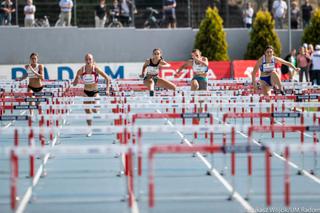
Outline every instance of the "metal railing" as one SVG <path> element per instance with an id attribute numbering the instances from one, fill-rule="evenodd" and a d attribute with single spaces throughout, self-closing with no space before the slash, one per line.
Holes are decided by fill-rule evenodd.
<path id="1" fill-rule="evenodd" d="M 220 15 L 223 19 L 225 28 L 240 28 L 244 27 L 243 14 L 245 8 L 245 4 L 250 0 L 223 0 L 219 1 L 201 0 L 176 0 L 177 4 L 176 11 L 177 23 L 177 27 L 183 27 L 198 28 L 208 6 L 216 6 L 219 10 Z M 131 16 L 132 20 L 129 26 L 137 28 L 145 28 L 147 21 L 154 21 L 152 27 L 165 27 L 163 24 L 163 15 L 162 8 L 164 0 L 154 1 L 136 0 L 132 0 L 136 7 L 136 13 L 132 11 Z M 98 0 L 73 0 L 74 6 L 72 12 L 72 25 L 80 27 L 94 27 L 94 13 L 95 7 L 98 3 Z M 47 17 L 51 27 L 54 26 L 58 19 L 60 11 L 59 4 L 59 0 L 34 0 L 34 4 L 36 7 L 36 18 L 39 19 Z M 16 12 L 12 14 L 12 25 L 24 26 L 24 14 L 23 10 L 25 5 L 25 0 L 13 0 L 16 4 Z M 251 1 L 255 14 L 259 9 L 272 10 L 272 4 L 274 0 L 256 0 Z M 290 28 L 290 13 L 288 13 L 284 22 L 284 28 Z M 320 5 L 320 0 L 310 0 L 311 3 L 314 9 Z M 302 0 L 295 0 L 300 10 L 300 16 L 301 18 L 301 5 L 305 2 Z M 293 0 L 286 0 L 289 12 Z M 110 7 L 112 2 L 107 0 L 107 7 Z M 153 13 L 150 16 L 150 7 L 154 9 Z M 302 28 L 302 20 L 300 17 L 300 21 L 299 28 Z M 109 24 L 107 21 L 106 28 L 110 23 L 111 17 L 109 17 Z"/>

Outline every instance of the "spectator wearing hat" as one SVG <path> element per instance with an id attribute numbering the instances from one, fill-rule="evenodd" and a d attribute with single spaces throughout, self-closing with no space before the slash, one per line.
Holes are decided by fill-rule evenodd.
<path id="1" fill-rule="evenodd" d="M 319 44 L 315 46 L 315 50 L 311 56 L 311 74 L 310 72 L 311 82 L 314 84 L 318 84 L 316 85 L 320 86 L 320 46 Z"/>

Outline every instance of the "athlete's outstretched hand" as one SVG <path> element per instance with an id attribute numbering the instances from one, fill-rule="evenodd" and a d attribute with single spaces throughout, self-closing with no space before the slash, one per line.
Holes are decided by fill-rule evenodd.
<path id="1" fill-rule="evenodd" d="M 143 79 L 145 76 L 144 74 L 140 74 L 139 77 Z"/>

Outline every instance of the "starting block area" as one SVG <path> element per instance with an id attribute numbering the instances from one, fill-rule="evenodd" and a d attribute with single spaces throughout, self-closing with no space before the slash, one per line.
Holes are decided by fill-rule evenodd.
<path id="1" fill-rule="evenodd" d="M 209 91 L 190 91 L 189 81 L 174 81 L 178 86 L 176 91 L 157 90 L 152 98 L 139 79 L 113 81 L 111 96 L 105 96 L 103 85 L 100 89 L 100 97 L 84 97 L 81 84 L 75 88 L 67 81 L 46 81 L 43 91 L 39 93 L 27 93 L 25 82 L 0 82 L 1 91 L 0 98 L 0 212 L 32 213 L 107 212 L 241 212 L 285 212 L 289 211 L 302 212 L 320 210 L 320 190 L 319 147 L 320 125 L 320 89 L 305 83 L 283 82 L 287 92 L 286 96 L 275 94 L 267 98 L 253 93 L 253 89 L 249 82 L 237 80 L 209 81 Z M 97 110 L 97 113 L 86 114 L 85 109 Z M 87 126 L 86 120 L 92 120 L 93 126 Z"/>

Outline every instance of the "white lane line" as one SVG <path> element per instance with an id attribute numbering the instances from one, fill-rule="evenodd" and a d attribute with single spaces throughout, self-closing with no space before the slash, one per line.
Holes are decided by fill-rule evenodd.
<path id="1" fill-rule="evenodd" d="M 19 205 L 16 209 L 15 213 L 23 213 L 25 210 L 32 196 L 33 189 L 38 183 L 42 174 L 43 174 L 45 166 L 47 163 L 49 159 L 50 155 L 50 153 L 47 153 L 44 158 L 35 175 L 32 181 L 32 182 L 31 186 L 29 186 L 22 199 L 19 203 Z M 53 138 L 51 145 L 51 147 L 54 147 L 56 145 L 58 138 L 59 134 Z M 59 127 L 62 128 L 62 126 Z"/>
<path id="2" fill-rule="evenodd" d="M 19 205 L 16 210 L 15 213 L 23 213 L 25 210 L 32 196 L 33 188 L 37 185 L 44 170 L 44 168 L 50 156 L 50 153 L 46 154 L 43 161 L 37 170 L 35 177 L 33 178 L 31 186 L 29 186 L 23 197 L 19 203 Z M 52 142 L 51 148 L 52 147 L 54 147 L 57 141 L 57 136 L 55 136 Z"/>
<path id="3" fill-rule="evenodd" d="M 15 121 L 16 120 L 13 120 L 7 124 L 7 125 L 1 128 L 5 129 L 11 126 Z M 24 111 L 20 113 L 20 115 L 24 115 L 27 111 Z"/>
<path id="4" fill-rule="evenodd" d="M 214 168 L 213 167 L 209 161 L 205 158 L 203 156 L 201 153 L 197 152 L 196 154 L 199 159 L 206 165 L 209 170 L 213 178 L 213 174 L 224 186 L 230 193 L 234 199 L 238 201 L 243 207 L 246 211 L 247 212 L 253 213 L 257 211 L 233 188 L 223 176 L 221 176 L 219 172 Z M 187 145 L 191 147 L 193 146 L 191 142 L 187 140 L 181 132 L 177 130 L 176 132 Z M 172 127 L 174 128 L 174 125 L 170 120 L 166 119 L 168 124 Z M 159 113 L 161 113 L 160 109 L 156 111 Z"/>

